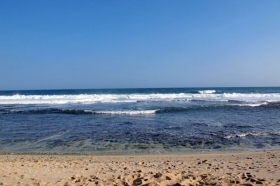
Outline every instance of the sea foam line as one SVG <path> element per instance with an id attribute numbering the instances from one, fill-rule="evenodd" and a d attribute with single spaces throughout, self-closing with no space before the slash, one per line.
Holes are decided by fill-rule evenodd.
<path id="1" fill-rule="evenodd" d="M 280 132 L 278 131 L 274 131 L 276 132 L 270 132 L 272 133 L 266 132 L 251 132 L 245 133 L 233 134 L 223 137 L 226 139 L 241 138 L 245 138 L 249 136 L 255 136 L 253 137 L 262 136 L 276 135 L 280 135 Z"/>
<path id="2" fill-rule="evenodd" d="M 216 90 L 202 90 L 198 91 L 200 94 L 212 94 L 216 93 Z"/>
<path id="3" fill-rule="evenodd" d="M 155 114 L 157 110 L 138 110 L 140 111 L 133 110 L 130 110 L 126 111 L 87 111 L 90 112 L 97 114 L 103 114 L 118 115 L 142 115 L 151 114 Z"/>
<path id="4" fill-rule="evenodd" d="M 109 103 L 128 102 L 128 103 L 148 101 L 154 101 L 152 102 L 163 101 L 167 102 L 170 101 L 193 101 L 197 100 L 206 101 L 240 101 L 252 103 L 263 102 L 275 102 L 280 101 L 280 93 L 262 94 L 255 94 L 233 93 L 214 94 L 213 90 L 207 90 L 202 94 L 179 93 L 169 94 L 90 94 L 68 95 L 22 95 L 4 96 L 0 96 L 0 104 L 56 104 L 84 104 L 105 103 Z"/>

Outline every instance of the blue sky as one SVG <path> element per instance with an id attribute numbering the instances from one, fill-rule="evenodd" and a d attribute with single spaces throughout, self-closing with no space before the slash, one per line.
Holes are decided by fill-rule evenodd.
<path id="1" fill-rule="evenodd" d="M 0 4 L 0 90 L 25 89 L 57 89 L 80 88 L 129 88 L 152 87 L 172 87 L 263 86 L 280 86 L 280 1 L 276 0 L 265 1 L 261 0 L 238 0 L 226 1 L 220 0 L 202 1 L 188 0 L 164 0 L 118 1 L 112 0 L 104 1 L 74 0 L 56 1 L 52 0 L 44 1 L 10 1 L 2 0 Z"/>

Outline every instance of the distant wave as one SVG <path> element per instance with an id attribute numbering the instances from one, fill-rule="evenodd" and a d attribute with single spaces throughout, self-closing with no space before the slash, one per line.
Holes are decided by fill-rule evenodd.
<path id="1" fill-rule="evenodd" d="M 135 115 L 154 114 L 171 113 L 175 113 L 192 111 L 199 110 L 208 110 L 221 108 L 225 108 L 226 106 L 199 106 L 195 107 L 185 107 L 187 108 L 181 107 L 169 107 L 160 109 L 152 110 L 92 110 L 72 109 L 63 109 L 53 108 L 43 109 L 23 110 L 16 109 L 8 110 L 0 110 L 0 114 L 69 114 L 73 115 L 86 114 L 97 114 L 118 115 Z"/>
<path id="2" fill-rule="evenodd" d="M 280 108 L 280 102 L 271 102 L 269 103 L 260 105 L 261 107 L 272 108 Z"/>
<path id="3" fill-rule="evenodd" d="M 187 93 L 160 94 L 89 94 L 67 95 L 20 95 L 4 96 L 0 96 L 0 104 L 6 105 L 11 104 L 69 104 L 84 104 L 107 103 L 117 103 L 150 102 L 166 102 L 179 101 L 184 102 L 195 101 L 199 101 L 236 102 L 247 102 L 251 104 L 262 102 L 280 102 L 280 93 L 269 93 L 265 94 L 255 93 L 227 93 L 217 94 L 215 90 L 201 90 L 199 94 Z"/>
<path id="4" fill-rule="evenodd" d="M 125 110 L 107 111 L 99 111 L 91 110 L 67 109 L 63 109 L 51 108 L 49 109 L 43 109 L 25 110 L 16 110 L 4 111 L 0 111 L 0 114 L 11 114 L 15 113 L 22 114 L 102 114 L 121 115 L 136 115 L 151 114 L 155 114 L 156 112 L 156 110 Z"/>
<path id="5" fill-rule="evenodd" d="M 242 107 L 254 107 L 265 108 L 265 109 L 269 108 L 276 109 L 280 108 L 280 102 L 275 102 L 271 103 L 263 102 L 265 103 L 253 104 L 246 104 L 248 103 L 240 104 L 233 104 L 211 105 L 202 105 L 198 106 L 180 107 L 168 107 L 155 109 L 145 110 L 95 110 L 73 109 L 68 109 L 54 108 L 20 109 L 0 109 L 0 114 L 94 114 L 127 115 L 140 115 L 151 114 L 174 113 L 186 112 L 195 111 L 204 111 L 216 109 L 228 109 Z"/>
<path id="6" fill-rule="evenodd" d="M 199 111 L 204 111 L 216 109 L 220 109 L 239 107 L 238 105 L 210 105 L 208 106 L 200 106 L 184 107 L 172 107 L 164 108 L 156 110 L 157 115 L 158 114 L 165 113 L 177 113 L 182 112 Z"/>
<path id="7" fill-rule="evenodd" d="M 280 102 L 271 103 L 263 102 L 265 103 L 253 104 L 239 104 L 221 105 L 213 105 L 201 106 L 183 107 L 169 107 L 156 110 L 155 113 L 159 114 L 162 113 L 170 113 L 185 112 L 192 111 L 205 110 L 222 109 L 226 109 L 242 107 L 248 107 L 273 108 L 280 108 Z"/>
<path id="8" fill-rule="evenodd" d="M 163 113 L 170 113 L 185 112 L 195 110 L 201 110 L 209 108 L 210 107 L 167 107 L 169 108 L 165 108 L 156 110 L 157 115 L 158 114 Z"/>
<path id="9" fill-rule="evenodd" d="M 202 90 L 198 91 L 200 94 L 212 94 L 216 93 L 216 90 Z"/>
<path id="10" fill-rule="evenodd" d="M 269 104 L 266 102 L 262 102 L 264 103 L 255 103 L 241 104 L 237 104 L 237 106 L 248 107 L 258 107 L 263 106 Z"/>

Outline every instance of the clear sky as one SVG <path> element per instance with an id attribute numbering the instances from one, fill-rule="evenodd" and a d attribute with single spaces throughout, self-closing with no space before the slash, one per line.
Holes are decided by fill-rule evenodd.
<path id="1" fill-rule="evenodd" d="M 91 0 L 47 0 L 43 1 L 33 0 L 20 1 L 0 0 L 0 90 L 25 89 L 112 88 L 177 87 L 248 86 L 280 86 L 280 0 L 260 0 L 174 0 L 101 0 L 97 1 Z"/>

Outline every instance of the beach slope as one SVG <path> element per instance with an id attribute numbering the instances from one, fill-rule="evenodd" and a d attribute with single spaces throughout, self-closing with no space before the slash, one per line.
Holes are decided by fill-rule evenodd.
<path id="1" fill-rule="evenodd" d="M 128 156 L 92 156 L 70 155 L 0 155 L 0 185 L 243 185 L 280 185 L 280 150 L 275 150 L 271 151 L 232 153 L 208 154 L 170 155 Z"/>

